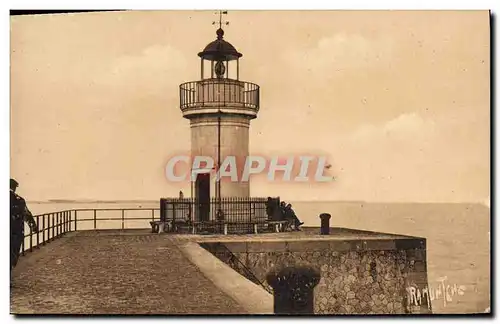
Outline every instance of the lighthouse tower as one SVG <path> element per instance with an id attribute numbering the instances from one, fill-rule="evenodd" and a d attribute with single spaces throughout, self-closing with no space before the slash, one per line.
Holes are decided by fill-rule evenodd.
<path id="1" fill-rule="evenodd" d="M 240 80 L 239 63 L 242 54 L 224 38 L 221 19 L 216 34 L 216 39 L 208 44 L 198 55 L 201 59 L 200 66 L 200 80 L 187 82 L 180 85 L 180 108 L 184 117 L 190 121 L 191 133 L 191 156 L 208 156 L 214 160 L 213 168 L 197 174 L 196 179 L 192 184 L 193 196 L 199 204 L 209 204 L 212 198 L 219 199 L 227 197 L 249 197 L 250 191 L 249 182 L 241 179 L 245 161 L 249 153 L 249 132 L 250 120 L 256 118 L 259 108 L 259 85 Z M 219 180 L 215 173 L 228 156 L 235 158 L 238 179 L 223 177 Z M 199 218 L 208 220 L 214 217 L 208 214 Z"/>

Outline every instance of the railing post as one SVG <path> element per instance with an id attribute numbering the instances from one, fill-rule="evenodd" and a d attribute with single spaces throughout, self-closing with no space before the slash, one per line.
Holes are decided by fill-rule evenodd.
<path id="1" fill-rule="evenodd" d="M 43 214 L 42 217 L 42 244 L 43 244 L 47 243 L 45 241 L 45 232 L 46 230 L 45 225 L 46 221 L 45 223 L 45 218 L 46 214 Z"/>
<path id="2" fill-rule="evenodd" d="M 21 255 L 23 255 L 24 257 L 25 253 L 25 236 L 23 235 L 21 247 Z"/>
<path id="3" fill-rule="evenodd" d="M 51 214 L 52 218 L 52 222 L 51 220 L 52 225 L 51 227 L 52 231 L 52 235 L 51 240 L 55 239 L 54 238 L 55 230 L 55 226 L 54 226 L 55 224 L 54 219 L 55 221 L 54 213 Z"/>
<path id="4" fill-rule="evenodd" d="M 36 222 L 38 229 L 37 234 L 36 232 L 37 243 L 36 241 L 37 245 L 36 245 L 39 249 L 40 245 L 39 232 L 40 227 L 39 216 L 38 214 L 36 217 Z"/>
<path id="5" fill-rule="evenodd" d="M 150 220 L 154 221 L 154 211 L 156 210 L 152 209 L 151 211 L 152 211 L 151 217 L 153 218 Z"/>
<path id="6" fill-rule="evenodd" d="M 125 220 L 124 215 L 124 211 L 126 210 L 122 209 L 122 219 L 121 217 L 122 225 L 122 231 L 124 228 L 124 222 Z"/>
<path id="7" fill-rule="evenodd" d="M 57 212 L 56 217 L 56 233 L 57 233 L 56 237 L 59 237 L 60 236 L 60 232 L 61 228 L 60 229 L 61 219 L 61 213 L 59 212 Z"/>
<path id="8" fill-rule="evenodd" d="M 50 233 L 51 219 L 51 215 L 49 214 L 47 214 L 47 242 L 50 242 Z"/>
<path id="9" fill-rule="evenodd" d="M 175 201 L 172 201 L 172 231 L 176 231 L 176 214 Z"/>
<path id="10" fill-rule="evenodd" d="M 75 210 L 75 215 L 74 226 L 76 232 L 77 230 L 77 214 L 78 210 Z"/>
<path id="11" fill-rule="evenodd" d="M 57 211 L 55 214 L 55 221 L 53 225 L 54 225 L 54 228 L 55 234 L 54 238 L 57 238 L 58 234 L 58 227 L 59 221 L 58 217 L 59 219 L 59 214 Z"/>
<path id="12" fill-rule="evenodd" d="M 94 229 L 96 229 L 97 228 L 96 223 L 97 219 L 96 218 L 96 214 L 97 212 L 95 208 L 94 211 L 94 220 L 93 218 L 94 222 Z"/>
<path id="13" fill-rule="evenodd" d="M 73 214 L 71 210 L 70 210 L 68 214 L 69 215 L 68 224 L 68 229 L 71 233 L 72 223 L 72 214 Z"/>
<path id="14" fill-rule="evenodd" d="M 30 248 L 30 252 L 32 252 L 33 248 L 33 232 L 31 227 L 30 225 L 29 231 L 30 235 L 29 233 Z M 24 227 L 24 224 L 23 225 Z"/>

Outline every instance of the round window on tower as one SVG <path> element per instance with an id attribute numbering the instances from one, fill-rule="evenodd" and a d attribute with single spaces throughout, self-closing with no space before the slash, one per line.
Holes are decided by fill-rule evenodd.
<path id="1" fill-rule="evenodd" d="M 215 71 L 217 78 L 222 78 L 225 72 L 225 67 L 222 61 L 218 61 L 215 66 Z"/>

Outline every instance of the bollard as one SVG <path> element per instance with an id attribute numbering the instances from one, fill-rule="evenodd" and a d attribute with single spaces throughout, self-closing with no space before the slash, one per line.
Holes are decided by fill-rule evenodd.
<path id="1" fill-rule="evenodd" d="M 314 314 L 314 287 L 319 283 L 320 277 L 320 272 L 309 266 L 297 266 L 295 267 L 287 267 L 280 270 L 273 270 L 267 275 L 266 280 L 273 289 L 274 295 L 274 314 Z"/>
<path id="2" fill-rule="evenodd" d="M 331 215 L 327 213 L 323 213 L 319 216 L 321 220 L 321 229 L 320 234 L 323 235 L 329 235 L 330 229 L 330 221 Z"/>

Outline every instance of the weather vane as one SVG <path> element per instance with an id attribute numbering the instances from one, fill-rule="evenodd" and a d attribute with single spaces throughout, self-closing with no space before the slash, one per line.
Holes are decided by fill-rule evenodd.
<path id="1" fill-rule="evenodd" d="M 212 25 L 219 24 L 219 28 L 222 28 L 222 25 L 229 25 L 229 21 L 223 21 L 222 18 L 223 15 L 227 15 L 228 13 L 228 11 L 217 11 L 219 12 L 214 13 L 219 15 L 219 21 L 214 21 L 213 20 Z"/>

